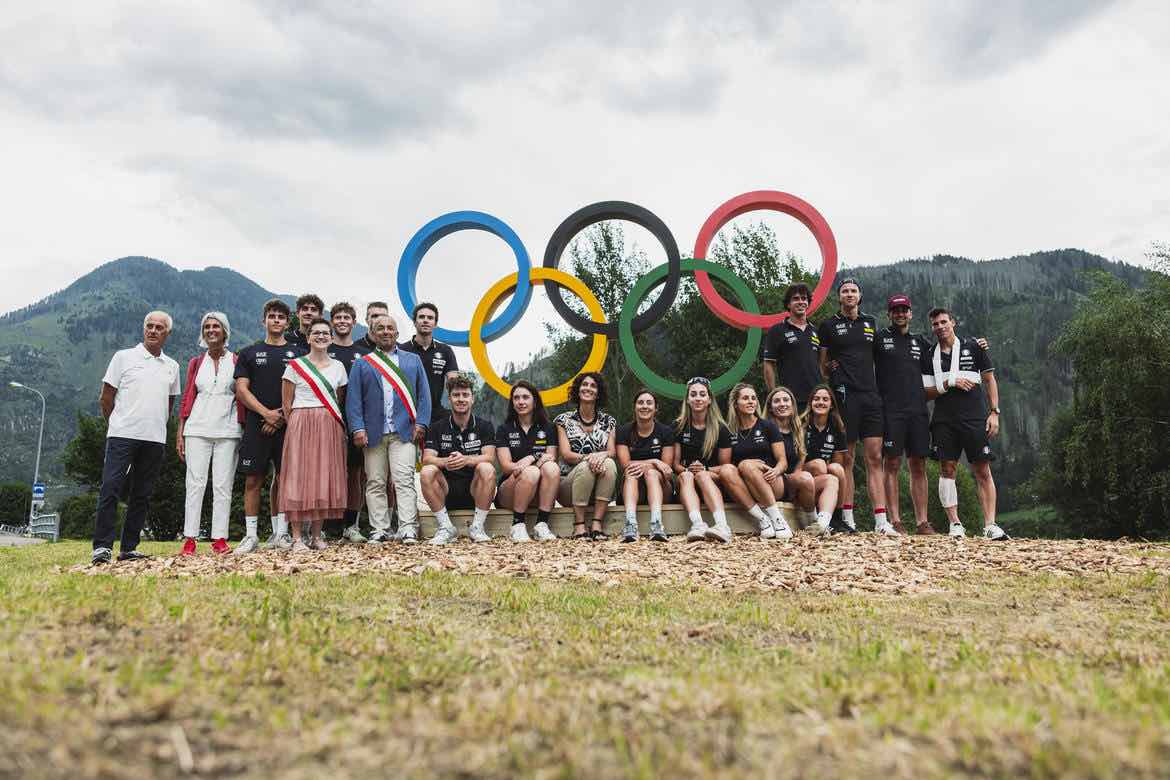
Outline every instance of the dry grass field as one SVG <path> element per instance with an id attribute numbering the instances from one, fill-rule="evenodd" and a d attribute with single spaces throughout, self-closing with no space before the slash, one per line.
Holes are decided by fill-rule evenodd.
<path id="1" fill-rule="evenodd" d="M 340 547 L 299 559 L 270 553 L 237 560 L 167 558 L 90 570 L 87 545 L 75 543 L 0 549 L 0 777 L 637 777 L 1165 777 L 1170 761 L 1170 546 L 1125 543 L 891 539 L 865 535 L 779 544 L 737 537 L 730 545 L 579 543 L 459 545 L 449 549 Z M 178 545 L 147 544 L 146 551 L 170 556 Z"/>

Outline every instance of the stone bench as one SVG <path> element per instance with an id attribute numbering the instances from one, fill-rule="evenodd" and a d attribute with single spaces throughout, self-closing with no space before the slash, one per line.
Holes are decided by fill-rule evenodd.
<path id="1" fill-rule="evenodd" d="M 690 529 L 690 522 L 686 512 L 681 504 L 664 504 L 663 509 L 663 524 L 667 535 L 684 535 Z M 729 525 L 735 534 L 758 535 L 758 524 L 746 511 L 734 505 L 728 505 L 726 511 Z M 512 524 L 512 512 L 506 509 L 492 508 L 484 525 L 487 533 L 494 537 L 508 535 Z M 559 537 L 571 537 L 574 516 L 572 508 L 556 506 L 552 511 L 549 524 L 552 531 Z M 610 536 L 620 536 L 625 523 L 625 513 L 622 505 L 614 503 L 608 507 L 603 528 Z M 450 510 L 449 516 L 462 535 L 466 535 L 468 524 L 473 516 L 473 510 Z M 426 509 L 420 509 L 420 523 L 423 536 L 429 538 L 437 530 L 433 513 Z M 794 531 L 799 531 L 802 527 L 797 521 L 792 503 L 782 502 L 780 506 L 785 518 Z M 649 533 L 649 507 L 639 506 L 638 511 L 639 533 L 645 536 Z M 529 526 L 536 521 L 536 509 L 532 508 L 527 514 Z M 710 513 L 704 509 L 703 517 L 706 522 L 711 523 Z M 586 520 L 592 518 L 592 505 L 586 511 Z"/>

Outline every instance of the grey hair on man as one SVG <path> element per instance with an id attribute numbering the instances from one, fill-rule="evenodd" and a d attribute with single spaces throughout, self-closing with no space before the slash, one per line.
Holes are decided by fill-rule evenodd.
<path id="1" fill-rule="evenodd" d="M 173 319 L 167 312 L 160 310 L 153 310 L 144 317 L 143 325 L 144 329 L 152 317 L 159 317 L 165 322 L 168 334 L 173 331 Z"/>

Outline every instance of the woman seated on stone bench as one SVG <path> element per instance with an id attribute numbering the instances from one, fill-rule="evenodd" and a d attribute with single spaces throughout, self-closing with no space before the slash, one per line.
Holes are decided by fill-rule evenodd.
<path id="1" fill-rule="evenodd" d="M 555 419 L 558 435 L 558 451 L 562 464 L 558 501 L 564 506 L 572 506 L 574 513 L 574 539 L 604 540 L 607 536 L 603 528 L 608 505 L 613 496 L 617 473 L 614 436 L 616 425 L 615 418 L 603 411 L 607 398 L 603 376 L 597 372 L 587 372 L 576 376 L 570 388 L 569 400 L 577 407 L 572 411 L 560 414 Z M 585 531 L 585 509 L 591 502 L 594 508 L 591 532 Z"/>
<path id="2" fill-rule="evenodd" d="M 501 470 L 497 495 L 495 501 L 497 507 L 511 509 L 514 514 L 510 538 L 518 543 L 530 541 L 525 522 L 525 516 L 535 496 L 538 508 L 537 521 L 533 528 L 533 534 L 539 542 L 556 539 L 548 524 L 560 481 L 560 469 L 557 463 L 557 446 L 554 432 L 538 390 L 526 380 L 519 380 L 511 388 L 505 422 L 497 427 L 495 447 Z"/>
<path id="3" fill-rule="evenodd" d="M 679 498 L 692 524 L 686 536 L 688 541 L 701 541 L 705 539 L 722 542 L 730 541 L 731 531 L 726 518 L 721 485 L 751 501 L 735 466 L 731 465 L 731 446 L 730 433 L 710 393 L 710 380 L 704 377 L 694 377 L 687 383 L 687 395 L 676 423 L 673 468 L 677 477 Z M 712 513 L 713 525 L 709 527 L 702 519 L 700 498 Z"/>
<path id="4" fill-rule="evenodd" d="M 753 500 L 747 511 L 757 521 L 762 539 L 790 540 L 793 534 L 779 507 L 779 501 L 785 494 L 787 481 L 785 475 L 787 460 L 782 436 L 775 423 L 762 417 L 757 394 L 753 386 L 740 382 L 730 392 L 728 402 L 728 418 L 732 442 L 731 459 L 746 484 Z"/>
<path id="5" fill-rule="evenodd" d="M 656 419 L 658 408 L 657 399 L 649 389 L 641 388 L 634 398 L 634 419 L 617 429 L 616 444 L 617 461 L 624 477 L 622 492 L 626 520 L 622 538 L 622 542 L 635 542 L 638 538 L 637 507 L 641 504 L 650 504 L 650 534 L 653 541 L 667 542 L 662 521 L 662 504 L 673 495 L 673 483 L 674 433 L 670 427 Z"/>
<path id="6" fill-rule="evenodd" d="M 836 504 L 838 494 L 836 477 L 831 475 L 817 483 L 812 474 L 802 469 L 806 456 L 805 433 L 798 413 L 795 395 L 786 387 L 778 386 L 769 393 L 765 401 L 764 408 L 766 417 L 776 425 L 781 434 L 786 458 L 784 501 L 793 503 L 800 516 L 800 527 L 807 528 L 818 522 L 819 517 L 831 517 Z"/>

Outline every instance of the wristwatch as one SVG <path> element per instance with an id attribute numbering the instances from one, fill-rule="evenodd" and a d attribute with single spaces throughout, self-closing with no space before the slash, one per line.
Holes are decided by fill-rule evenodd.
<path id="1" fill-rule="evenodd" d="M 994 407 L 991 407 L 990 410 L 991 413 L 1000 414 L 1000 410 L 998 406 Z"/>

